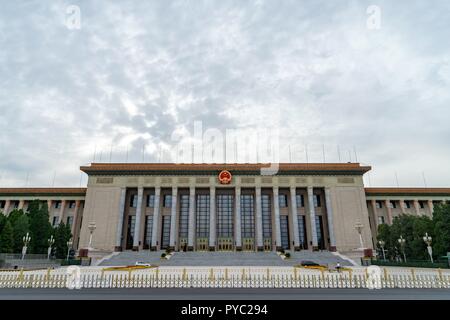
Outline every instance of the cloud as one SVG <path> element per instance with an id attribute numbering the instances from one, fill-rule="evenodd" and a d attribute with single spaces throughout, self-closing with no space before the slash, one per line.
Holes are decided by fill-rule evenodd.
<path id="1" fill-rule="evenodd" d="M 422 171 L 426 174 L 428 185 L 449 185 L 450 175 L 448 168 L 450 130 L 448 126 L 450 93 L 450 53 L 447 39 L 450 22 L 448 1 L 436 1 L 432 7 L 425 1 L 376 1 L 381 10 L 381 30 L 371 30 L 366 27 L 368 1 L 266 1 L 236 1 L 154 1 L 148 2 L 68 1 L 50 5 L 36 1 L 4 4 L 0 16 L 0 185 L 23 186 L 28 175 L 28 185 L 50 185 L 56 171 L 56 185 L 76 185 L 80 184 L 79 165 L 95 160 L 142 162 L 142 150 L 145 145 L 144 161 L 159 161 L 161 148 L 170 149 L 174 144 L 172 132 L 193 133 L 194 121 L 202 121 L 204 130 L 214 127 L 225 133 L 225 129 L 279 128 L 282 139 L 281 161 L 289 161 L 289 144 L 293 161 L 306 161 L 305 144 L 310 162 L 323 162 L 323 145 L 326 161 L 338 161 L 338 145 L 342 161 L 356 160 L 373 165 L 371 184 L 393 185 L 396 171 L 401 185 L 422 185 Z M 71 30 L 65 26 L 66 8 L 73 3 L 81 8 L 81 30 Z M 162 160 L 171 161 L 167 152 Z"/>

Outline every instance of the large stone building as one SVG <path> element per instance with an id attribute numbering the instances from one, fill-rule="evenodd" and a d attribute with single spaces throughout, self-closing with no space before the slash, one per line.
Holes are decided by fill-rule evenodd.
<path id="1" fill-rule="evenodd" d="M 88 248 L 90 237 L 89 224 L 95 224 L 96 228 L 92 237 L 92 247 L 103 251 L 138 250 L 156 250 L 167 248 L 178 250 L 222 250 L 268 251 L 277 249 L 308 250 L 350 251 L 360 247 L 373 248 L 375 241 L 377 226 L 383 223 L 390 224 L 395 216 L 404 213 L 432 216 L 433 205 L 450 199 L 450 188 L 364 188 L 363 175 L 372 168 L 355 163 L 317 164 L 280 164 L 276 175 L 266 175 L 260 170 L 268 166 L 260 164 L 115 164 L 95 163 L 80 169 L 89 176 L 87 188 L 0 188 L 0 210 L 7 214 L 14 209 L 26 209 L 30 200 L 39 199 L 48 203 L 51 223 L 56 226 L 61 220 L 71 226 L 77 248 Z M 355 227 L 358 224 L 362 226 L 361 238 Z"/>

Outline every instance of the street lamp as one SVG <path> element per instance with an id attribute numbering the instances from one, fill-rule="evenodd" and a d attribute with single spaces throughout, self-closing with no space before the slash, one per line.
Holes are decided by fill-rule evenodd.
<path id="1" fill-rule="evenodd" d="M 365 248 L 364 247 L 362 235 L 362 230 L 364 227 L 364 225 L 359 221 L 357 221 L 356 225 L 355 223 L 355 228 L 359 235 L 361 249 Z"/>
<path id="2" fill-rule="evenodd" d="M 90 222 L 88 226 L 88 228 L 90 232 L 89 244 L 88 248 L 91 249 L 92 249 L 92 244 L 93 232 L 95 231 L 96 227 L 96 226 L 95 222 Z"/>
<path id="3" fill-rule="evenodd" d="M 405 251 L 404 249 L 406 240 L 402 237 L 402 236 L 401 234 L 399 240 L 398 238 L 398 243 L 399 243 L 403 253 L 404 258 L 404 262 L 406 262 L 406 258 Z"/>
<path id="4" fill-rule="evenodd" d="M 23 241 L 24 245 L 22 249 L 22 258 L 20 259 L 24 260 L 25 254 L 26 256 L 27 248 L 27 247 L 31 240 L 31 236 L 30 238 L 28 231 L 24 237 L 23 236 Z"/>
<path id="5" fill-rule="evenodd" d="M 67 256 L 66 260 L 68 261 L 69 259 L 69 255 L 71 247 L 73 243 L 72 238 L 70 238 L 68 242 L 67 240 L 67 245 L 68 249 L 67 252 Z"/>
<path id="6" fill-rule="evenodd" d="M 427 232 L 423 238 L 424 242 L 428 245 L 427 246 L 428 253 L 430 257 L 432 263 L 434 263 L 432 255 L 432 249 L 431 245 L 432 241 L 432 237 L 427 235 L 429 234 Z"/>
<path id="7" fill-rule="evenodd" d="M 51 252 L 52 248 L 53 243 L 54 245 L 55 239 L 54 240 L 53 235 L 51 235 L 51 236 L 48 240 L 48 245 L 49 243 L 47 258 L 50 259 Z"/>
<path id="8" fill-rule="evenodd" d="M 383 240 L 379 240 L 378 242 L 382 250 L 383 258 L 383 260 L 386 260 L 385 255 L 385 249 L 384 251 L 385 242 Z"/>

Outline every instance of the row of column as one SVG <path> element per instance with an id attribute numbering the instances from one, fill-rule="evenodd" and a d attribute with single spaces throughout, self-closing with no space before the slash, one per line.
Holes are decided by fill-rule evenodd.
<path id="1" fill-rule="evenodd" d="M 261 187 L 255 187 L 256 208 L 255 217 L 256 245 L 259 251 L 263 249 L 263 243 L 262 207 L 261 198 Z M 188 249 L 192 250 L 194 246 L 195 230 L 195 187 L 190 187 L 189 200 L 188 235 Z M 155 190 L 151 247 L 156 251 L 158 240 L 158 230 L 160 215 L 160 201 L 161 187 L 157 186 Z M 240 203 L 241 187 L 235 187 L 235 202 L 234 229 L 236 248 L 242 248 L 241 229 L 241 212 Z M 142 215 L 143 187 L 139 187 L 134 230 L 133 249 L 138 251 L 139 245 Z M 298 218 L 296 196 L 296 187 L 290 187 L 291 203 L 291 208 L 290 213 L 293 223 L 294 247 L 299 249 L 300 245 L 298 222 Z M 216 243 L 216 216 L 215 187 L 210 187 L 210 220 L 209 245 L 214 248 Z M 274 226 L 277 249 L 281 248 L 281 235 L 279 197 L 279 187 L 273 187 L 273 200 L 275 226 Z M 325 187 L 325 197 L 330 243 L 330 250 L 334 251 L 336 247 L 333 222 L 333 214 L 331 200 L 330 189 Z M 178 188 L 173 186 L 172 193 L 170 235 L 169 246 L 173 248 L 176 242 L 177 200 Z M 313 194 L 313 187 L 308 187 L 307 189 L 312 240 L 313 249 L 318 247 L 318 242 L 315 218 L 315 210 Z M 126 195 L 126 188 L 122 188 L 120 198 L 120 209 L 116 235 L 116 250 L 121 250 L 122 246 L 122 233 L 124 221 L 124 215 Z"/>

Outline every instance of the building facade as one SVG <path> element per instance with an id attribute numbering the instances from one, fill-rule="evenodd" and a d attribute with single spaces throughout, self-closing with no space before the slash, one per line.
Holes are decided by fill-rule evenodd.
<path id="1" fill-rule="evenodd" d="M 6 215 L 14 209 L 26 209 L 29 201 L 36 199 L 48 202 L 50 223 L 57 225 L 61 220 L 71 226 L 75 244 L 79 248 L 88 248 L 90 237 L 89 223 L 96 225 L 92 238 L 92 247 L 106 251 L 170 249 L 192 251 L 269 251 L 282 249 L 293 250 L 309 250 L 350 251 L 361 247 L 361 238 L 365 248 L 374 248 L 377 226 L 382 223 L 390 224 L 395 216 L 404 213 L 432 216 L 433 205 L 450 199 L 450 188 L 364 188 L 363 175 L 372 168 L 355 163 L 323 164 L 280 164 L 275 175 L 266 175 L 267 166 L 260 164 L 115 164 L 95 163 L 80 169 L 88 175 L 87 188 L 0 188 L 0 209 Z M 355 228 L 356 224 L 362 225 L 361 237 Z"/>

